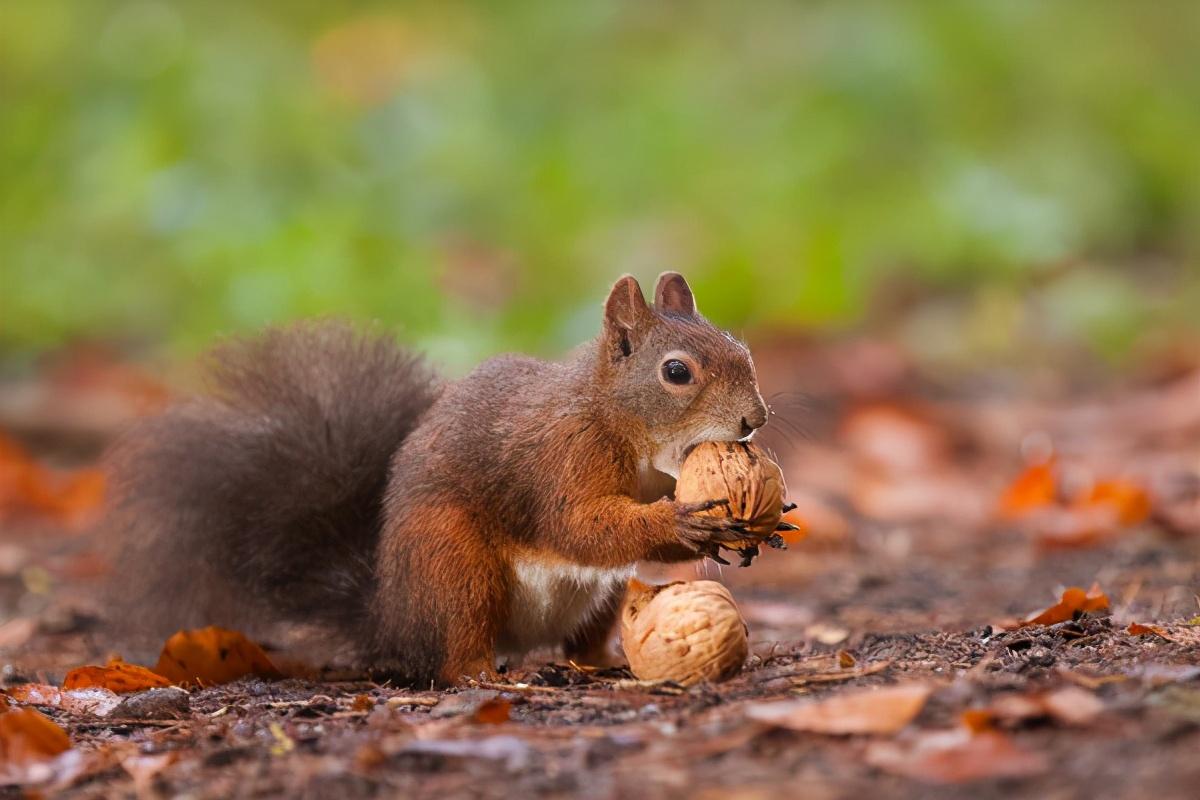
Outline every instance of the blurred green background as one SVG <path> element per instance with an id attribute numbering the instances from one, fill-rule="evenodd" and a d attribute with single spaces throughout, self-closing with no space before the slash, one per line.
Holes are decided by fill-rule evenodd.
<path id="1" fill-rule="evenodd" d="M 709 316 L 734 328 L 836 331 L 897 323 L 911 340 L 962 353 L 1012 353 L 1042 341 L 1064 341 L 1119 358 L 1147 339 L 1195 328 L 1200 284 L 1200 4 L 1111 2 L 646 2 L 364 3 L 275 0 L 271 2 L 0 2 L 0 352 L 15 359 L 82 338 L 146 344 L 182 356 L 219 335 L 297 316 L 337 313 L 384 320 L 458 367 L 501 348 L 553 352 L 593 334 L 606 286 L 623 271 L 649 281 L 663 267 L 684 270 Z"/>

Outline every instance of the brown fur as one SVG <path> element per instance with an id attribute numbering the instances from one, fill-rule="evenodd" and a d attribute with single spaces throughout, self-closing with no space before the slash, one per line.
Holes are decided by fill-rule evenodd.
<path id="1" fill-rule="evenodd" d="M 550 586 L 545 614 L 534 621 L 551 631 L 568 624 L 559 641 L 574 657 L 601 654 L 621 598 L 620 571 L 641 560 L 675 561 L 696 558 L 720 541 L 741 537 L 736 521 L 702 515 L 665 497 L 686 448 L 704 439 L 737 439 L 766 420 L 747 348 L 700 318 L 683 277 L 665 272 L 650 308 L 631 276 L 618 280 L 606 304 L 602 334 L 560 363 L 509 355 L 492 359 L 439 393 L 420 363 L 382 339 L 356 339 L 343 328 L 308 327 L 266 335 L 275 347 L 244 344 L 224 352 L 236 365 L 224 372 L 225 397 L 182 407 L 148 426 L 119 452 L 124 520 L 149 546 L 130 550 L 169 568 L 151 589 L 162 597 L 175 596 L 178 621 L 209 622 L 220 593 L 248 591 L 258 607 L 288 618 L 339 625 L 360 648 L 360 659 L 411 681 L 451 683 L 493 670 L 499 643 L 522 639 L 508 624 L 522 617 L 509 601 Z M 697 380 L 689 386 L 670 385 L 659 375 L 663 358 L 674 353 L 693 367 Z M 314 339 L 327 344 L 304 358 L 277 358 L 277 349 L 306 353 Z M 256 371 L 253 359 L 266 356 L 270 365 Z"/>

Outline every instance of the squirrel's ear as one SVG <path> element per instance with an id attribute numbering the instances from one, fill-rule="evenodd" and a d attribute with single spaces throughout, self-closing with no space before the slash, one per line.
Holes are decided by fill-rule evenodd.
<path id="1" fill-rule="evenodd" d="M 696 307 L 694 297 L 691 290 L 683 276 L 677 272 L 667 271 L 659 276 L 655 292 L 655 308 L 661 313 L 668 313 L 686 316 L 696 315 Z"/>
<path id="2" fill-rule="evenodd" d="M 635 342 L 640 339 L 640 334 L 651 320 L 651 314 L 638 283 L 631 275 L 624 275 L 614 285 L 605 304 L 604 327 L 605 337 L 621 355 L 630 355 Z"/>

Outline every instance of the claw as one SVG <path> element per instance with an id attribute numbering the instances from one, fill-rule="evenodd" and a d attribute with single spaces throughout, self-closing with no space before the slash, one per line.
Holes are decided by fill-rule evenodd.
<path id="1" fill-rule="evenodd" d="M 785 550 L 787 549 L 787 544 L 783 537 L 777 533 L 771 533 L 764 540 L 765 544 L 774 549 Z"/>
<path id="2" fill-rule="evenodd" d="M 730 562 L 726 560 L 717 552 L 713 552 L 706 554 L 709 558 L 718 563 L 724 565 L 730 565 Z"/>
<path id="3" fill-rule="evenodd" d="M 775 530 L 778 531 L 796 531 L 800 530 L 799 526 L 786 522 L 780 522 L 777 526 Z"/>

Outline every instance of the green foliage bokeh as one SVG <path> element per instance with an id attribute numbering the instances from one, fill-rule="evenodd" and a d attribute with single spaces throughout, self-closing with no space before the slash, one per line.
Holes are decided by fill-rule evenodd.
<path id="1" fill-rule="evenodd" d="M 882 286 L 897 275 L 935 292 L 1027 291 L 1073 259 L 1094 263 L 1048 296 L 1065 296 L 1063 317 L 1102 344 L 1130 339 L 1149 312 L 1188 317 L 1200 240 L 1200 8 L 1192 2 L 714 2 L 331 3 L 327 2 L 71 2 L 0 3 L 0 348 L 33 352 L 80 336 L 162 341 L 189 351 L 222 334 L 301 315 L 346 314 L 399 326 L 454 363 L 507 347 L 551 351 L 591 334 L 604 288 L 621 271 L 648 279 L 664 267 L 687 271 L 708 314 L 728 325 L 839 326 L 857 324 Z M 1143 298 L 1147 268 L 1172 288 L 1169 298 Z"/>

